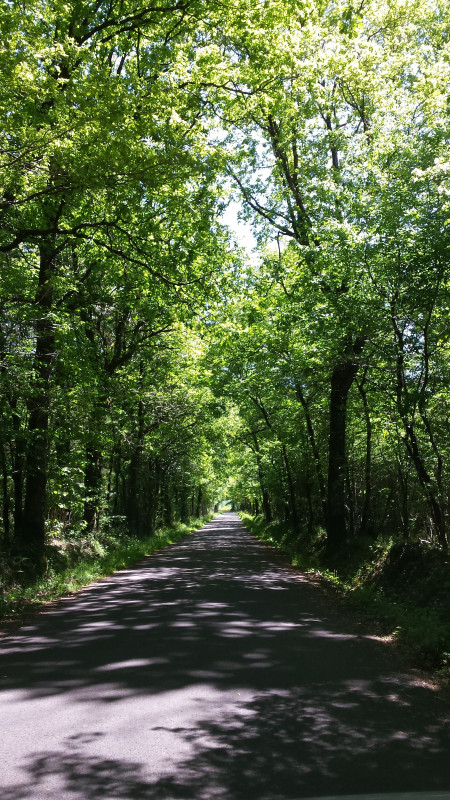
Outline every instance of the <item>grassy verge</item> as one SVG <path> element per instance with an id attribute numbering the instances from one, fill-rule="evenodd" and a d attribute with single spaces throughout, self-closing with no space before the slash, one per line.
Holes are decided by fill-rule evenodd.
<path id="1" fill-rule="evenodd" d="M 70 567 L 58 564 L 58 558 L 49 559 L 50 566 L 46 575 L 38 580 L 28 583 L 21 580 L 20 573 L 9 577 L 8 583 L 0 587 L 0 624 L 18 620 L 26 613 L 37 610 L 46 604 L 73 593 L 82 588 L 125 567 L 166 546 L 178 541 L 202 527 L 213 515 L 209 515 L 200 519 L 193 519 L 188 524 L 178 523 L 171 527 L 160 528 L 149 537 L 141 538 L 129 536 L 111 535 L 101 540 L 92 540 L 84 552 L 79 552 Z"/>
<path id="2" fill-rule="evenodd" d="M 262 518 L 242 514 L 242 520 L 247 529 L 261 540 L 273 546 L 288 556 L 291 563 L 304 571 L 318 575 L 338 592 L 343 601 L 358 617 L 370 620 L 379 634 L 388 636 L 406 651 L 410 661 L 417 666 L 437 672 L 445 682 L 450 680 L 450 571 L 448 554 L 420 543 L 357 541 L 346 546 L 331 564 L 325 560 L 323 542 L 320 537 L 315 543 L 296 537 L 283 526 L 277 523 L 266 524 Z"/>

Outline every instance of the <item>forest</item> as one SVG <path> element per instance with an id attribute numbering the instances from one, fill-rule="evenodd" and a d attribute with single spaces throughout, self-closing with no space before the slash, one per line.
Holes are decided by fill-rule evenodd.
<path id="1" fill-rule="evenodd" d="M 445 0 L 157 0 L 0 0 L 0 260 L 0 474 L 0 573 L 4 594 L 86 557 L 96 557 L 115 543 L 151 537 L 162 527 L 185 526 L 227 503 L 296 552 L 315 554 L 337 575 L 359 552 L 404 578 L 424 578 L 434 614 L 439 592 L 440 648 L 449 632 L 450 579 L 448 570 L 450 451 L 450 161 L 449 157 L 450 11 Z M 239 243 L 224 214 L 231 201 L 254 234 L 254 251 Z"/>

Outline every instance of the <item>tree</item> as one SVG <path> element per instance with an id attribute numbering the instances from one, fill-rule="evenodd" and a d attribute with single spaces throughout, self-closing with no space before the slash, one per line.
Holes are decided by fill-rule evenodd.
<path id="1" fill-rule="evenodd" d="M 6 266 L 12 262 L 29 276 L 24 302 L 29 304 L 33 356 L 28 394 L 24 510 L 19 534 L 36 562 L 43 562 L 53 380 L 58 360 L 64 361 L 64 337 L 59 334 L 67 315 L 78 313 L 79 331 L 84 330 L 88 350 L 101 340 L 104 373 L 111 376 L 156 329 L 170 326 L 170 311 L 161 323 L 154 318 L 162 308 L 197 302 L 218 262 L 220 232 L 211 219 L 216 200 L 211 163 L 198 119 L 199 104 L 180 88 L 176 67 L 186 34 L 195 27 L 195 15 L 203 10 L 202 2 L 170 3 L 144 7 L 134 2 L 49 4 L 35 0 L 25 11 L 7 3 L 2 20 L 3 36 L 8 45 L 4 57 L 9 83 L 1 100 L 3 169 L 2 230 L 0 249 Z M 121 294 L 110 321 L 100 322 L 99 285 Z M 89 442 L 86 478 L 95 484 L 101 462 Z M 97 383 L 101 395 L 106 396 L 101 377 Z M 93 521 L 88 499 L 85 514 Z M 8 285 L 3 296 L 10 302 Z M 94 424 L 102 424 L 98 413 Z"/>
<path id="2" fill-rule="evenodd" d="M 321 293 L 326 315 L 334 317 L 334 357 L 329 363 L 329 415 L 327 505 L 328 546 L 337 548 L 348 535 L 347 456 L 346 428 L 349 397 L 364 361 L 367 343 L 386 330 L 379 290 L 373 280 L 370 261 L 373 239 L 384 234 L 375 227 L 379 211 L 398 196 L 401 211 L 392 216 L 405 222 L 417 198 L 414 175 L 431 168 L 434 158 L 441 153 L 444 130 L 445 81 L 449 70 L 440 53 L 445 46 L 445 13 L 439 3 L 413 4 L 406 9 L 394 1 L 382 7 L 375 1 L 357 7 L 337 2 L 304 7 L 279 0 L 255 7 L 243 2 L 227 26 L 227 38 L 207 43 L 197 56 L 199 83 L 230 136 L 222 146 L 228 154 L 229 171 L 251 213 L 259 220 L 261 240 L 276 232 L 282 252 L 287 239 L 297 255 L 297 273 L 316 296 Z M 435 525 L 439 531 L 438 511 L 428 491 L 429 482 L 423 473 L 421 481 L 434 511 Z M 398 249 L 391 239 L 392 248 L 383 261 L 386 276 Z M 210 80 L 202 79 L 206 63 Z M 272 274 L 275 280 L 280 278 L 278 265 Z M 410 454 L 418 467 L 413 444 Z"/>

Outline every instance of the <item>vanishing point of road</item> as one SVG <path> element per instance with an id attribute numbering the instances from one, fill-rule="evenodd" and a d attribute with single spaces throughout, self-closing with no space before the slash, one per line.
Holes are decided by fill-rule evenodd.
<path id="1" fill-rule="evenodd" d="M 0 800 L 272 800 L 383 792 L 442 792 L 450 789 L 450 740 L 446 704 L 432 687 L 402 670 L 386 644 L 344 617 L 320 589 L 245 532 L 236 514 L 220 515 L 192 536 L 58 603 L 0 641 Z"/>

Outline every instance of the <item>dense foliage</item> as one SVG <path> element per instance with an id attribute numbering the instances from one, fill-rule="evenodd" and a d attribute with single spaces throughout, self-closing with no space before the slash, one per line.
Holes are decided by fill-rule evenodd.
<path id="1" fill-rule="evenodd" d="M 230 154 L 228 168 L 250 210 L 260 221 L 260 241 L 267 244 L 259 268 L 253 271 L 243 296 L 218 324 L 216 357 L 228 365 L 220 387 L 238 403 L 242 422 L 240 440 L 251 453 L 259 481 L 249 484 L 245 476 L 237 494 L 241 502 L 290 522 L 299 533 L 325 529 L 329 551 L 339 548 L 348 537 L 389 535 L 416 536 L 445 548 L 447 544 L 449 461 L 448 414 L 449 209 L 448 158 L 449 14 L 439 3 L 363 3 L 359 7 L 340 2 L 304 6 L 266 3 L 249 13 L 251 24 L 244 32 L 237 21 L 225 48 L 207 51 L 218 74 L 209 95 L 228 132 L 225 148 Z"/>
<path id="2" fill-rule="evenodd" d="M 29 4 L 2 2 L 1 170 L 2 184 L 0 249 L 2 261 L 1 328 L 3 540 L 6 549 L 25 554 L 32 564 L 45 565 L 45 542 L 65 528 L 91 530 L 123 516 L 134 530 L 151 529 L 157 518 L 185 517 L 206 507 L 215 488 L 209 461 L 213 458 L 207 440 L 215 421 L 214 403 L 195 376 L 196 334 L 188 335 L 188 326 L 209 297 L 216 296 L 234 259 L 225 234 L 215 219 L 218 198 L 213 154 L 205 138 L 199 98 L 181 88 L 179 74 L 203 4 L 193 2 L 147 6 L 134 2 L 67 3 L 38 1 Z"/>
<path id="3" fill-rule="evenodd" d="M 159 524 L 201 515 L 226 495 L 237 505 L 287 522 L 300 538 L 323 541 L 331 554 L 355 538 L 420 539 L 445 551 L 448 540 L 450 457 L 449 269 L 448 96 L 450 73 L 450 14 L 442 0 L 369 0 L 354 4 L 349 0 L 235 0 L 225 6 L 212 0 L 136 1 L 2 0 L 0 19 L 2 81 L 0 85 L 1 263 L 0 309 L 2 549 L 5 559 L 43 570 L 51 541 L 122 525 L 137 535 L 151 532 Z M 233 190 L 258 237 L 259 256 L 251 262 L 234 245 L 220 220 L 228 192 Z"/>

